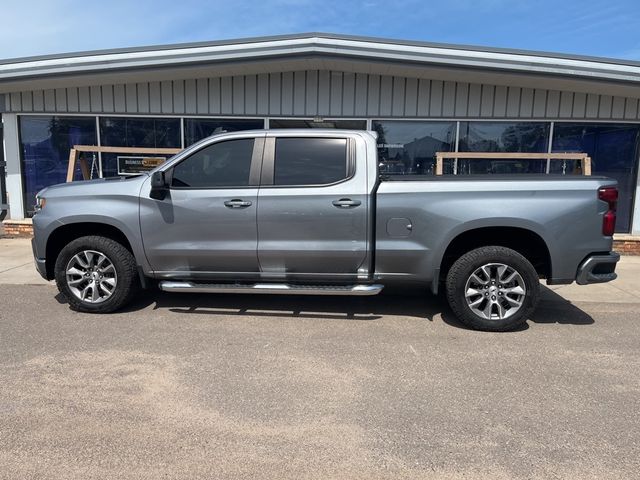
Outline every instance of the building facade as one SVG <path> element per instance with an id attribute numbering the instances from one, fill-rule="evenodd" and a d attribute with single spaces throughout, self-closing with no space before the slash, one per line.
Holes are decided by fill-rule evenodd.
<path id="1" fill-rule="evenodd" d="M 129 49 L 0 61 L 0 106 L 11 219 L 32 216 L 35 193 L 43 187 L 65 181 L 70 146 L 85 145 L 183 148 L 215 132 L 246 129 L 309 127 L 368 129 L 378 131 L 382 169 L 389 174 L 432 175 L 436 151 L 541 152 L 587 152 L 592 157 L 593 173 L 616 178 L 620 186 L 618 232 L 640 234 L 638 159 L 640 151 L 640 64 L 616 60 L 527 52 L 313 34 L 222 42 Z M 567 161 L 483 162 L 462 160 L 445 166 L 450 173 L 528 173 L 577 174 L 577 165 Z M 118 175 L 117 154 L 88 154 L 92 177 Z"/>

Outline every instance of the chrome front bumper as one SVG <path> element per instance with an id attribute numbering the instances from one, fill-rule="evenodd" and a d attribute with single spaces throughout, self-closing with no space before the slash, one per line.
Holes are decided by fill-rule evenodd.
<path id="1" fill-rule="evenodd" d="M 581 285 L 609 282 L 616 279 L 615 267 L 620 258 L 619 254 L 615 252 L 611 252 L 607 254 L 595 255 L 587 257 L 578 268 L 576 278 L 576 282 Z"/>

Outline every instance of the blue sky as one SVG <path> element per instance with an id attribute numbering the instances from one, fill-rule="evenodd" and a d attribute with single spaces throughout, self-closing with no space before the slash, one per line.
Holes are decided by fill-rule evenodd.
<path id="1" fill-rule="evenodd" d="M 135 0 L 3 0 L 0 33 L 0 58 L 97 49 L 224 39 L 315 31 L 461 44 L 539 50 L 640 60 L 640 0 L 558 0 L 554 1 L 486 0 L 369 0 L 359 1 L 261 0 L 257 1 Z"/>

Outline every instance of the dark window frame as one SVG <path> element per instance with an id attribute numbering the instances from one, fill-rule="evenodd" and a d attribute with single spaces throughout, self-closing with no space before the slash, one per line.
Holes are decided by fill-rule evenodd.
<path id="1" fill-rule="evenodd" d="M 302 135 L 286 136 L 271 136 L 267 135 L 262 164 L 260 183 L 260 188 L 323 188 L 341 184 L 352 180 L 356 173 L 357 167 L 355 160 L 355 148 L 356 144 L 354 138 L 336 135 L 337 136 L 306 136 Z M 347 173 L 345 178 L 334 182 L 322 184 L 277 185 L 274 183 L 275 171 L 275 163 L 276 141 L 279 139 L 317 139 L 340 140 L 346 140 L 346 151 Z"/>

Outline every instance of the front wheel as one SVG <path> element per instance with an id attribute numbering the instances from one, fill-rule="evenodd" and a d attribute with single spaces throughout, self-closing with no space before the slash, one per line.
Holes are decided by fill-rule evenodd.
<path id="1" fill-rule="evenodd" d="M 496 246 L 488 246 L 475 249 L 463 255 L 453 264 L 448 273 L 446 281 L 446 290 L 448 302 L 458 319 L 473 329 L 491 331 L 505 331 L 514 329 L 524 324 L 538 303 L 540 286 L 537 273 L 529 261 L 519 253 L 509 248 Z"/>
<path id="2" fill-rule="evenodd" d="M 105 313 L 114 311 L 122 307 L 130 301 L 135 293 L 138 283 L 135 259 L 129 250 L 115 240 L 100 236 L 86 236 L 74 240 L 64 247 L 57 258 L 55 266 L 55 279 L 59 290 L 68 300 L 70 307 L 74 310 L 93 313 Z"/>

